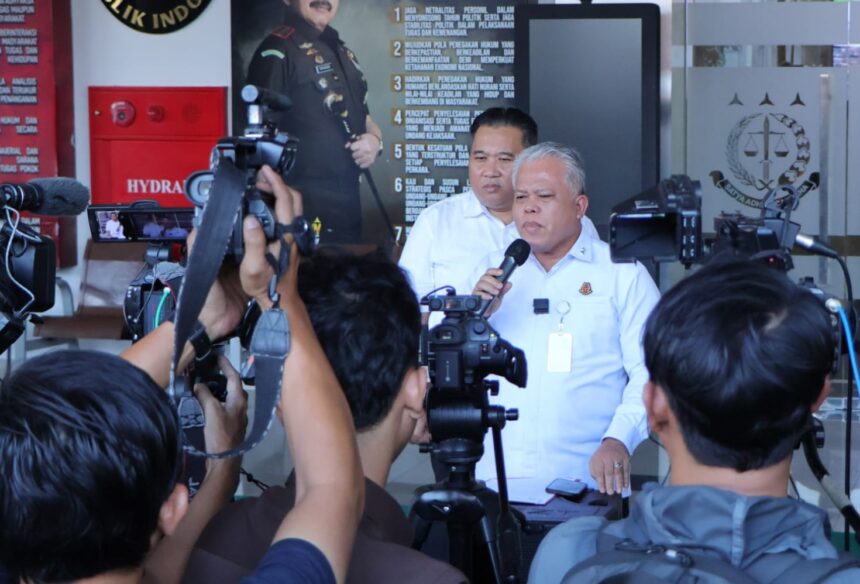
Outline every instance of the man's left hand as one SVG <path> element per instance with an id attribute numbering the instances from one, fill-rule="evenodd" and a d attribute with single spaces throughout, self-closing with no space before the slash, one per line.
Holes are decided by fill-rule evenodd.
<path id="1" fill-rule="evenodd" d="M 362 169 L 367 169 L 374 163 L 379 153 L 380 144 L 380 140 L 376 135 L 369 133 L 364 133 L 354 140 L 346 144 L 346 148 L 350 149 L 354 160 L 357 166 Z"/>
<path id="2" fill-rule="evenodd" d="M 589 470 L 592 477 L 597 483 L 599 492 L 611 495 L 622 492 L 622 488 L 627 489 L 630 484 L 630 456 L 624 444 L 613 438 L 605 438 L 601 443 L 589 462 Z"/>

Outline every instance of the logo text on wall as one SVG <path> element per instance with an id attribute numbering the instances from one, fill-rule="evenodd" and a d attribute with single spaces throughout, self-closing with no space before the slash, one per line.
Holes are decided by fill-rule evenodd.
<path id="1" fill-rule="evenodd" d="M 102 0 L 104 6 L 120 21 L 131 28 L 142 32 L 154 34 L 163 34 L 176 31 L 186 26 L 195 20 L 206 8 L 211 0 Z"/>

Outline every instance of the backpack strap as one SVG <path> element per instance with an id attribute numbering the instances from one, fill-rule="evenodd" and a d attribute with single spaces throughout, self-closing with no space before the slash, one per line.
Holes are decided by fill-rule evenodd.
<path id="1" fill-rule="evenodd" d="M 790 581 L 799 584 L 816 584 L 824 582 L 831 576 L 843 571 L 855 568 L 860 569 L 860 558 L 845 554 L 841 554 L 839 558 L 833 559 L 799 560 L 774 578 L 772 582 Z"/>
<path id="2" fill-rule="evenodd" d="M 742 570 L 723 560 L 681 548 L 652 544 L 638 544 L 629 539 L 623 539 L 608 534 L 601 530 L 598 534 L 597 547 L 597 555 L 577 565 L 575 572 L 584 571 L 591 567 L 614 565 L 629 562 L 640 563 L 650 560 L 653 572 L 643 565 L 643 572 L 664 581 L 678 582 L 690 570 L 711 574 L 734 584 L 757 584 L 756 580 Z M 645 574 L 639 573 L 642 582 L 647 581 Z"/>

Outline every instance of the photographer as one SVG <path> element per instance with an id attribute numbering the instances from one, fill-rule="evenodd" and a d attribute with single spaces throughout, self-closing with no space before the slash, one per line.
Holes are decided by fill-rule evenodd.
<path id="1" fill-rule="evenodd" d="M 402 271 L 382 257 L 318 253 L 300 265 L 298 286 L 319 341 L 331 362 L 350 407 L 356 427 L 359 452 L 365 475 L 366 505 L 353 550 L 347 579 L 348 583 L 425 582 L 458 584 L 466 580 L 456 569 L 409 548 L 413 530 L 396 501 L 384 491 L 391 465 L 411 438 L 422 439 L 427 372 L 416 363 L 420 325 L 418 304 Z M 251 571 L 265 552 L 277 528 L 278 519 L 293 506 L 296 476 L 292 475 L 285 486 L 271 486 L 258 498 L 246 499 L 228 506 L 207 526 L 189 562 L 184 582 L 237 582 Z"/>
<path id="2" fill-rule="evenodd" d="M 519 409 L 519 420 L 505 428 L 504 452 L 512 491 L 520 483 L 532 496 L 543 495 L 545 486 L 557 477 L 580 479 L 612 495 L 629 486 L 631 453 L 648 436 L 640 391 L 648 377 L 643 364 L 640 337 L 645 320 L 660 294 L 641 263 L 616 264 L 611 261 L 609 246 L 595 237 L 582 222 L 588 207 L 582 158 L 574 149 L 548 141 L 522 151 L 513 167 L 514 194 L 513 215 L 517 233 L 532 247 L 525 265 L 515 270 L 505 287 L 496 277 L 502 272 L 496 267 L 476 277 L 475 293 L 489 299 L 498 294 L 490 322 L 502 337 L 525 351 L 529 367 L 528 386 L 520 391 L 503 381 L 498 401 Z M 491 457 L 484 457 L 477 466 L 477 478 L 488 479 L 496 476 Z M 502 253 L 487 257 L 483 266 L 498 266 Z"/>
<path id="3" fill-rule="evenodd" d="M 692 564 L 675 560 L 675 565 L 708 567 L 707 560 L 717 561 L 728 581 L 783 582 L 825 581 L 829 584 L 858 582 L 860 570 L 837 562 L 810 562 L 838 557 L 828 537 L 829 528 L 825 511 L 787 496 L 792 452 L 808 425 L 810 415 L 828 395 L 835 340 L 829 317 L 819 300 L 778 271 L 750 261 L 730 261 L 705 266 L 667 292 L 648 319 L 643 346 L 649 375 L 643 397 L 650 427 L 667 450 L 671 464 L 670 487 L 653 486 L 638 497 L 628 519 L 609 524 L 596 517 L 575 519 L 556 528 L 543 540 L 531 567 L 530 582 L 597 582 L 611 574 L 624 575 L 635 561 L 625 565 L 616 554 L 611 567 L 599 560 L 604 549 L 597 541 L 607 535 L 612 542 L 627 540 L 626 550 L 662 550 L 651 557 L 692 555 Z M 581 570 L 576 579 L 567 570 L 593 557 L 593 567 Z M 652 573 L 644 560 L 637 567 L 640 574 Z M 657 562 L 664 571 L 669 563 Z"/>
<path id="4" fill-rule="evenodd" d="M 4 452 L 0 492 L 0 564 L 25 581 L 59 582 L 102 576 L 136 583 L 142 576 L 141 564 L 153 543 L 174 532 L 185 511 L 187 497 L 184 486 L 178 484 L 181 455 L 177 414 L 163 391 L 133 365 L 111 356 L 69 351 L 29 362 L 5 382 L 0 394 L 0 447 Z M 268 247 L 276 255 L 281 244 L 290 245 L 291 267 L 277 285 L 281 306 L 290 319 L 292 346 L 284 367 L 280 407 L 296 467 L 296 504 L 280 523 L 273 544 L 249 582 L 324 582 L 343 581 L 365 493 L 347 404 L 315 336 L 296 288 L 297 254 L 290 235 Z M 266 239 L 255 218 L 249 216 L 244 225 L 246 254 L 240 268 L 241 287 L 267 309 L 271 303 L 267 291 L 273 271 L 265 259 Z M 289 224 L 301 204 L 298 194 L 288 189 L 274 171 L 264 166 L 261 177 L 275 193 L 277 220 Z M 157 371 L 170 361 L 142 359 Z"/>

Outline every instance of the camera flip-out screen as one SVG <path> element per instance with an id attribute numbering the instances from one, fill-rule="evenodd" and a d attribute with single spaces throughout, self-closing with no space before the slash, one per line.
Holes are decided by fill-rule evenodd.
<path id="1" fill-rule="evenodd" d="M 121 206 L 89 206 L 88 211 L 88 218 L 93 241 L 100 242 L 126 242 L 147 241 L 180 242 L 185 240 L 193 227 L 194 208 L 135 207 Z"/>

